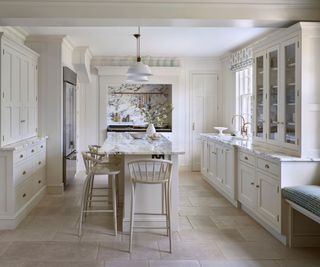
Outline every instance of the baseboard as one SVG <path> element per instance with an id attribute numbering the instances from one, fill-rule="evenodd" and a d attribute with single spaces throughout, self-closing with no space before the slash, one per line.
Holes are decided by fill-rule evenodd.
<path id="1" fill-rule="evenodd" d="M 232 198 L 220 188 L 214 183 L 211 181 L 206 177 L 203 174 L 201 175 L 203 179 L 204 180 L 216 190 L 224 197 L 234 206 L 237 208 L 239 208 L 239 202 L 236 200 L 235 200 Z"/>
<path id="2" fill-rule="evenodd" d="M 320 247 L 320 236 L 314 236 L 306 235 L 304 236 L 293 236 L 292 239 L 292 247 Z"/>
<path id="3" fill-rule="evenodd" d="M 47 193 L 49 194 L 53 194 L 62 195 L 64 192 L 64 187 L 63 183 L 59 185 L 47 185 Z"/>
<path id="4" fill-rule="evenodd" d="M 268 224 L 262 220 L 261 221 L 260 217 L 255 214 L 251 209 L 246 207 L 247 206 L 241 205 L 241 209 L 244 211 L 261 225 L 271 234 L 283 244 L 286 246 L 287 244 L 287 237 L 283 235 L 282 235 L 272 227 Z"/>
<path id="5" fill-rule="evenodd" d="M 45 185 L 44 187 L 37 192 L 19 211 L 15 213 L 15 215 L 11 217 L 1 218 L 0 219 L 0 230 L 2 230 L 15 229 L 20 223 L 30 212 L 40 201 L 46 193 L 47 189 Z"/>
<path id="6" fill-rule="evenodd" d="M 191 171 L 191 166 L 189 165 L 180 165 L 179 167 L 179 171 Z"/>

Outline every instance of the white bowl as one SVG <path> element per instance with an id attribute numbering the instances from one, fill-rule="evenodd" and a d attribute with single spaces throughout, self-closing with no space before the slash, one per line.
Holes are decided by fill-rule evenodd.
<path id="1" fill-rule="evenodd" d="M 135 139 L 141 139 L 145 138 L 146 134 L 147 133 L 130 133 L 131 136 Z"/>
<path id="2" fill-rule="evenodd" d="M 223 131 L 229 129 L 225 127 L 215 127 L 213 128 L 219 131 L 219 136 L 223 136 L 223 134 L 224 136 Z"/>

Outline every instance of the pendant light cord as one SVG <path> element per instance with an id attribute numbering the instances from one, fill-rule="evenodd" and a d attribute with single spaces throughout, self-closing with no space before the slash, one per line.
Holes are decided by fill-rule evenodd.
<path id="1" fill-rule="evenodd" d="M 137 43 L 137 62 L 141 62 L 140 49 L 140 35 L 141 37 L 140 32 L 140 26 L 138 26 L 138 34 L 134 34 L 135 39 L 136 37 Z"/>

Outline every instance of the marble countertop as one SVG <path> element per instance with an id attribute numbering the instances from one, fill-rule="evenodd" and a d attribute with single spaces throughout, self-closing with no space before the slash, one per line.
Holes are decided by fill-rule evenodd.
<path id="1" fill-rule="evenodd" d="M 251 139 L 242 140 L 233 138 L 230 136 L 231 137 L 221 138 L 218 134 L 210 133 L 201 133 L 200 136 L 206 138 L 210 139 L 223 144 L 226 144 L 234 146 L 243 151 L 252 153 L 258 156 L 262 157 L 266 159 L 279 161 L 286 162 L 298 162 L 296 161 L 303 162 L 308 162 L 313 161 L 320 162 L 320 158 L 302 157 L 304 158 L 293 156 L 287 155 L 280 151 L 277 151 L 253 144 Z"/>
<path id="2" fill-rule="evenodd" d="M 0 146 L 0 151 L 7 151 L 20 150 L 26 148 L 26 147 L 34 145 L 40 142 L 45 139 L 48 139 L 48 136 L 43 136 L 45 137 L 32 137 L 18 142 L 1 147 Z"/>
<path id="3" fill-rule="evenodd" d="M 105 152 L 108 154 L 113 154 L 117 153 L 131 155 L 142 155 L 163 154 L 167 155 L 176 154 L 184 154 L 184 152 L 179 149 L 177 145 L 168 140 L 167 138 L 162 135 L 159 140 L 153 140 L 145 136 L 143 139 L 135 139 L 128 133 L 108 132 L 107 138 L 101 148 L 101 151 Z"/>

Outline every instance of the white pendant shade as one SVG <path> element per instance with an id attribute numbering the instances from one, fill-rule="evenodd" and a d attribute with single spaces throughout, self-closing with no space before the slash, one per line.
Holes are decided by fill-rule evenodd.
<path id="1" fill-rule="evenodd" d="M 133 83 L 136 82 L 146 82 L 148 81 L 148 77 L 147 76 L 139 75 L 127 74 L 127 81 L 128 83 L 133 82 Z"/>
<path id="2" fill-rule="evenodd" d="M 134 65 L 130 66 L 127 72 L 127 76 L 131 75 L 132 76 L 150 76 L 152 75 L 151 70 L 149 66 L 144 64 L 141 62 L 136 62 Z"/>

